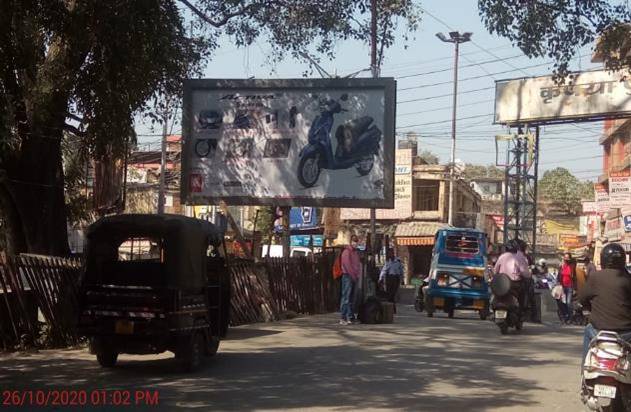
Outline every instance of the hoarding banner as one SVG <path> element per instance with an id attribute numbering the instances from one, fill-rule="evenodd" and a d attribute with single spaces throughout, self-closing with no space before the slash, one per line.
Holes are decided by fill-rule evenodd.
<path id="1" fill-rule="evenodd" d="M 607 189 L 604 185 L 600 184 L 594 184 L 595 195 L 595 199 L 597 206 L 598 213 L 603 214 L 607 212 L 610 208 L 609 203 L 609 193 Z"/>
<path id="2" fill-rule="evenodd" d="M 625 79 L 623 73 L 611 73 L 605 70 L 579 73 L 572 83 L 557 85 L 551 76 L 547 76 L 496 81 L 495 115 L 494 122 L 501 124 L 519 124 L 585 118 L 598 118 L 614 113 L 618 115 L 627 113 L 631 113 L 631 79 Z"/>
<path id="3" fill-rule="evenodd" d="M 412 149 L 396 149 L 395 154 L 394 209 L 376 209 L 376 219 L 391 219 L 395 220 L 406 219 L 412 216 L 412 165 L 413 161 L 412 154 Z M 370 217 L 369 210 L 356 208 L 355 209 L 345 208 L 341 210 L 341 220 L 368 220 Z"/>
<path id="4" fill-rule="evenodd" d="M 619 172 L 609 172 L 609 190 L 610 208 L 619 208 L 631 205 L 631 172 L 629 169 Z"/>
<path id="5" fill-rule="evenodd" d="M 396 82 L 391 78 L 374 79 L 200 80 L 186 80 L 184 87 L 182 173 L 181 195 L 187 204 L 212 204 L 222 200 L 231 205 L 259 205 L 388 208 L 394 207 L 394 123 Z"/>

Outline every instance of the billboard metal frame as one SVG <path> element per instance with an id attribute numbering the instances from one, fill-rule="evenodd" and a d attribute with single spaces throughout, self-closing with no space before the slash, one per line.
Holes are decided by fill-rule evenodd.
<path id="1" fill-rule="evenodd" d="M 335 78 L 331 79 L 188 79 L 184 81 L 182 124 L 182 155 L 181 196 L 182 202 L 188 205 L 204 204 L 214 204 L 223 201 L 230 205 L 314 206 L 318 207 L 385 208 L 394 208 L 394 162 L 396 103 L 396 81 L 392 78 Z M 192 128 L 193 121 L 192 92 L 199 89 L 218 90 L 231 90 L 238 91 L 243 89 L 272 90 L 312 89 L 314 93 L 326 90 L 337 89 L 342 92 L 346 89 L 380 89 L 384 91 L 384 112 L 383 139 L 384 167 L 384 199 L 375 199 L 314 198 L 306 196 L 286 198 L 233 196 L 196 196 L 193 203 L 189 191 L 189 178 L 190 166 L 189 161 L 193 147 L 192 141 L 193 137 Z"/>

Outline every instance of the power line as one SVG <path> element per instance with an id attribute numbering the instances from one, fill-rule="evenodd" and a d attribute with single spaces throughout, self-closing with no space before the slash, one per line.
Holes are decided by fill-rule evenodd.
<path id="1" fill-rule="evenodd" d="M 452 109 L 452 106 L 443 106 L 445 107 L 441 107 L 433 109 L 421 111 L 404 113 L 400 114 L 397 114 L 397 116 L 405 116 L 409 115 L 426 113 L 444 110 Z M 494 99 L 488 99 L 490 100 L 478 101 L 472 103 L 464 104 L 457 105 L 458 108 L 463 107 L 477 105 L 484 103 L 494 102 L 496 100 Z"/>
<path id="2" fill-rule="evenodd" d="M 416 124 L 397 127 L 397 129 L 401 129 L 406 128 L 422 126 L 435 124 L 448 123 L 452 121 L 451 119 L 447 119 L 449 120 L 444 120 L 431 122 Z M 494 116 L 494 112 L 489 114 L 483 114 L 464 117 L 458 118 L 455 120 L 464 120 L 483 117 Z"/>
<path id="3" fill-rule="evenodd" d="M 439 82 L 427 84 L 422 84 L 417 86 L 413 86 L 404 88 L 399 88 L 398 91 L 404 91 L 422 88 L 438 86 L 439 85 L 451 84 L 453 81 L 445 81 L 443 82 Z M 463 81 L 479 79 L 484 78 L 491 76 L 513 72 L 521 69 L 513 69 L 504 71 L 469 77 L 460 79 L 459 81 Z M 523 67 L 526 68 L 532 68 L 541 67 L 549 64 L 549 62 Z"/>
<path id="4" fill-rule="evenodd" d="M 449 94 L 438 95 L 421 98 L 398 101 L 397 104 L 403 104 L 413 102 L 431 100 L 438 98 L 446 97 L 450 97 L 453 96 L 453 93 L 447 93 Z M 458 91 L 458 96 L 465 94 L 473 93 L 475 92 L 488 90 L 495 89 L 495 86 L 491 86 L 489 87 L 475 89 L 459 92 Z"/>
<path id="5" fill-rule="evenodd" d="M 401 76 L 395 77 L 400 80 L 403 79 L 433 74 L 451 71 L 453 71 L 453 67 L 446 68 L 419 73 Z M 496 59 L 460 66 L 460 68 L 464 68 L 476 66 L 493 63 L 500 61 L 502 59 Z M 524 57 L 521 53 L 520 55 L 510 56 L 505 59 L 512 59 Z M 398 89 L 401 90 L 406 90 L 404 89 Z"/>

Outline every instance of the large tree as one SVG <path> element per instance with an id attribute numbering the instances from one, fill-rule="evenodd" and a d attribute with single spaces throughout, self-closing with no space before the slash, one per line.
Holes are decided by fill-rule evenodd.
<path id="1" fill-rule="evenodd" d="M 576 215 L 580 213 L 582 209 L 582 200 L 590 200 L 594 198 L 593 186 L 593 182 L 581 181 L 573 175 L 569 170 L 560 167 L 552 170 L 547 170 L 539 181 L 538 188 L 539 199 L 547 202 L 556 208 L 570 215 Z"/>
<path id="2" fill-rule="evenodd" d="M 570 61 L 575 57 L 581 47 L 592 44 L 597 38 L 596 52 L 603 57 L 606 68 L 615 70 L 631 66 L 631 41 L 631 11 L 627 1 L 597 0 L 478 0 L 479 11 L 483 21 L 490 32 L 508 38 L 528 56 L 533 57 L 549 56 L 555 60 L 555 71 L 560 77 L 567 74 Z"/>
<path id="3" fill-rule="evenodd" d="M 278 60 L 288 52 L 295 56 L 306 49 L 332 57 L 337 39 L 368 40 L 370 1 L 269 0 L 0 0 L 0 208 L 9 252 L 64 254 L 68 251 L 66 227 L 68 213 L 64 201 L 64 171 L 62 159 L 62 144 L 68 136 L 78 137 L 92 156 L 98 159 L 120 156 L 125 147 L 126 137 L 132 134 L 133 115 L 144 113 L 158 118 L 163 109 L 162 102 L 178 100 L 183 79 L 199 73 L 212 56 L 221 36 L 229 35 L 237 45 L 247 45 L 263 34 L 275 45 L 272 58 Z M 410 0 L 378 0 L 380 53 L 393 42 L 397 21 L 403 18 L 412 30 L 417 27 L 418 13 Z"/>

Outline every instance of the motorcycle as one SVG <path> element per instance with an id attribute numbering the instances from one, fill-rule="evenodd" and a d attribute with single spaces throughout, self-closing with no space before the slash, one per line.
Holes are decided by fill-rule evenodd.
<path id="1" fill-rule="evenodd" d="M 364 176 L 370 173 L 374 164 L 374 157 L 378 153 L 382 132 L 375 124 L 372 117 L 366 116 L 355 119 L 338 126 L 335 135 L 338 142 L 335 154 L 332 147 L 331 134 L 335 115 L 349 110 L 344 109 L 336 99 L 320 100 L 320 113 L 314 120 L 308 132 L 308 143 L 300 152 L 297 176 L 301 185 L 306 188 L 312 187 L 317 183 L 322 169 L 338 170 L 355 167 L 360 176 Z M 348 95 L 344 94 L 340 97 L 340 101 L 348 101 Z"/>
<path id="2" fill-rule="evenodd" d="M 429 285 L 429 277 L 423 277 L 419 275 L 411 279 L 411 283 L 415 286 L 415 296 L 414 307 L 417 312 L 423 312 L 425 309 L 424 293 L 424 289 Z"/>
<path id="3" fill-rule="evenodd" d="M 583 364 L 581 397 L 584 404 L 590 409 L 596 411 L 631 411 L 631 344 L 623 339 L 618 333 L 610 331 L 600 331 L 590 344 L 588 352 Z"/>
<path id="4" fill-rule="evenodd" d="M 523 326 L 522 312 L 517 297 L 511 292 L 511 280 L 506 274 L 500 273 L 493 276 L 491 283 L 492 297 L 491 302 L 491 306 L 494 316 L 494 321 L 499 328 L 502 335 L 508 334 L 509 328 L 513 327 L 517 330 L 521 330 Z"/>

